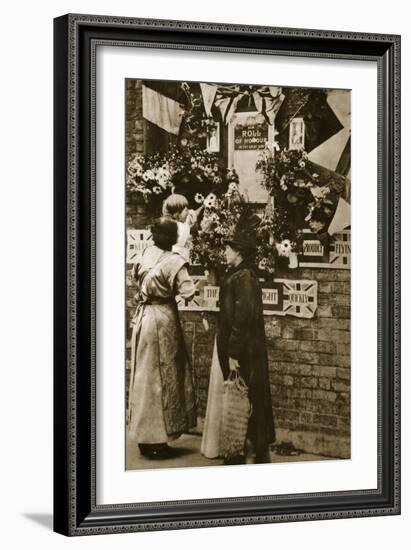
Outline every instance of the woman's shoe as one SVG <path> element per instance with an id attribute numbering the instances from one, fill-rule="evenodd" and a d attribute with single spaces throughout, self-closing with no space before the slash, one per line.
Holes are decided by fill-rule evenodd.
<path id="1" fill-rule="evenodd" d="M 154 460 L 163 460 L 173 458 L 179 454 L 178 450 L 170 447 L 165 443 L 160 444 L 138 444 L 141 455 L 149 459 Z"/>
<path id="2" fill-rule="evenodd" d="M 242 455 L 234 455 L 236 456 L 226 457 L 224 459 L 224 465 L 236 465 L 245 464 L 245 457 Z"/>

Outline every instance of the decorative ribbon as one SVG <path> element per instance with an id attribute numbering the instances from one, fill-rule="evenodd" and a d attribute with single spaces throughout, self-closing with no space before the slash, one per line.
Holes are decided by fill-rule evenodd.
<path id="1" fill-rule="evenodd" d="M 281 87 L 271 86 L 263 86 L 259 87 L 251 86 L 246 87 L 237 85 L 229 86 L 220 86 L 201 83 L 200 86 L 203 98 L 204 105 L 207 115 L 211 117 L 211 111 L 213 104 L 219 109 L 224 123 L 228 124 L 235 112 L 238 104 L 243 97 L 252 97 L 257 111 L 263 115 L 269 125 L 273 125 L 277 113 L 285 97 L 282 91 Z"/>

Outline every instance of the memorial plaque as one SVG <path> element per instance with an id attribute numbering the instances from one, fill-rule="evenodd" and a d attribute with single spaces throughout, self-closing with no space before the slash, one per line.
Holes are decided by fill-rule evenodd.
<path id="1" fill-rule="evenodd" d="M 239 151 L 252 150 L 261 150 L 265 149 L 266 143 L 268 140 L 268 124 L 252 124 L 250 125 L 236 125 L 234 132 L 234 149 Z"/>

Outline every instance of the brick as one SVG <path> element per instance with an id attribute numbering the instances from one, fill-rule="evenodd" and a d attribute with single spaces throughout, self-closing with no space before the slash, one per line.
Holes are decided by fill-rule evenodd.
<path id="1" fill-rule="evenodd" d="M 290 351 L 295 351 L 299 349 L 301 344 L 298 340 L 286 340 L 278 339 L 273 342 L 273 345 L 276 349 Z"/>
<path id="2" fill-rule="evenodd" d="M 270 371 L 277 373 L 289 374 L 293 375 L 302 376 L 307 376 L 311 374 L 311 365 L 278 361 L 274 363 L 270 364 Z"/>
<path id="3" fill-rule="evenodd" d="M 324 400 L 312 399 L 314 400 L 307 400 L 305 404 L 304 409 L 305 410 L 315 413 L 335 415 L 339 415 L 339 408 L 337 402 L 332 402 Z"/>
<path id="4" fill-rule="evenodd" d="M 332 333 L 332 337 L 335 342 L 338 343 L 350 344 L 351 336 L 349 331 L 341 330 L 333 330 Z"/>
<path id="5" fill-rule="evenodd" d="M 299 349 L 302 351 L 310 351 L 326 353 L 336 353 L 336 344 L 331 341 L 319 341 L 315 340 L 313 341 L 304 341 L 300 343 Z"/>
<path id="6" fill-rule="evenodd" d="M 292 398 L 308 399 L 312 399 L 313 395 L 313 391 L 311 389 L 299 388 L 301 389 L 295 388 L 291 388 L 287 391 L 289 391 L 288 395 Z"/>
<path id="7" fill-rule="evenodd" d="M 337 429 L 339 428 L 321 426 L 323 427 L 320 428 L 321 435 L 332 436 L 339 436 L 341 435 L 339 430 Z"/>
<path id="8" fill-rule="evenodd" d="M 345 281 L 350 284 L 351 278 L 351 271 L 347 269 L 348 270 L 336 270 L 336 280 L 339 281 Z"/>
<path id="9" fill-rule="evenodd" d="M 267 342 L 267 344 L 268 358 L 270 362 L 282 361 L 289 362 L 295 362 L 296 358 L 295 357 L 295 353 L 293 352 L 289 352 L 281 350 L 272 349 L 271 345 L 270 347 L 270 342 Z"/>
<path id="10" fill-rule="evenodd" d="M 316 353 L 302 352 L 299 351 L 294 353 L 294 360 L 300 362 L 312 364 L 318 364 L 319 362 L 319 358 L 320 354 Z"/>
<path id="11" fill-rule="evenodd" d="M 332 317 L 333 316 L 340 318 L 350 318 L 351 316 L 350 306 L 338 305 L 334 305 L 336 306 L 331 306 Z"/>
<path id="12" fill-rule="evenodd" d="M 349 368 L 339 368 L 341 367 L 337 368 L 336 378 L 340 380 L 344 380 L 349 381 L 351 376 L 351 369 Z"/>
<path id="13" fill-rule="evenodd" d="M 350 401 L 350 393 L 348 392 L 340 392 L 338 395 L 338 400 L 340 400 L 342 402 L 349 403 Z"/>
<path id="14" fill-rule="evenodd" d="M 274 408 L 274 413 L 276 420 L 280 420 L 284 419 L 289 421 L 298 420 L 300 415 L 299 411 L 295 410 L 285 409 L 280 409 Z"/>
<path id="15" fill-rule="evenodd" d="M 297 328 L 295 331 L 295 337 L 299 340 L 313 340 L 317 339 L 318 335 L 318 333 L 315 329 L 311 328 Z"/>
<path id="16" fill-rule="evenodd" d="M 282 377 L 283 384 L 286 386 L 292 386 L 294 384 L 294 380 L 292 376 L 286 375 Z"/>
<path id="17" fill-rule="evenodd" d="M 301 387 L 312 388 L 316 388 L 318 385 L 318 379 L 315 377 L 301 377 L 300 379 L 300 383 Z"/>
<path id="18" fill-rule="evenodd" d="M 329 390 L 331 389 L 331 383 L 329 378 L 320 378 L 318 381 L 318 385 L 320 389 Z"/>
<path id="19" fill-rule="evenodd" d="M 282 335 L 281 333 L 282 338 L 287 339 L 291 339 L 295 338 L 295 330 L 293 327 L 289 326 L 284 326 L 282 330 Z"/>
<path id="20" fill-rule="evenodd" d="M 313 414 L 309 412 L 303 411 L 305 412 L 300 413 L 300 417 L 299 420 L 301 425 L 313 424 Z"/>
<path id="21" fill-rule="evenodd" d="M 322 426 L 333 427 L 337 427 L 337 418 L 336 416 L 321 414 L 315 414 L 313 418 L 314 423 L 319 424 Z"/>
<path id="22" fill-rule="evenodd" d="M 350 356 L 344 355 L 330 354 L 318 353 L 318 359 L 317 363 L 320 365 L 333 366 L 337 366 L 346 367 L 350 366 Z"/>
<path id="23" fill-rule="evenodd" d="M 342 433 L 350 433 L 351 429 L 351 420 L 349 416 L 345 416 L 343 417 L 338 417 L 338 421 L 337 425 L 339 429 L 340 429 Z"/>
<path id="24" fill-rule="evenodd" d="M 348 384 L 342 381 L 332 381 L 332 387 L 334 391 L 343 392 L 349 392 L 350 390 L 350 384 Z"/>
<path id="25" fill-rule="evenodd" d="M 330 269 L 323 270 L 319 269 L 315 271 L 315 274 L 313 278 L 318 281 L 333 282 L 338 280 L 337 271 L 338 270 Z"/>
<path id="26" fill-rule="evenodd" d="M 329 282 L 323 281 L 325 282 L 320 282 L 318 289 L 319 294 L 325 293 L 334 294 L 351 294 L 350 285 L 346 282 Z"/>
<path id="27" fill-rule="evenodd" d="M 295 431 L 297 428 L 298 423 L 294 421 L 283 420 L 281 421 L 277 421 L 277 427 L 282 428 L 286 430 L 293 431 Z"/>
<path id="28" fill-rule="evenodd" d="M 348 343 L 336 343 L 336 353 L 339 355 L 350 355 L 351 353 L 351 348 L 350 343 L 346 342 Z"/>
<path id="29" fill-rule="evenodd" d="M 318 306 L 317 311 L 317 316 L 320 317 L 326 317 L 328 318 L 333 316 L 333 314 L 332 309 L 330 305 L 325 305 L 327 306 Z"/>
<path id="30" fill-rule="evenodd" d="M 327 294 L 319 293 L 318 296 L 318 305 L 321 306 L 331 305 L 332 306 L 350 306 L 350 295 L 338 294 Z"/>
<path id="31" fill-rule="evenodd" d="M 333 402 L 336 400 L 337 396 L 336 392 L 321 390 L 314 390 L 312 394 L 313 399 L 323 400 Z"/>
<path id="32" fill-rule="evenodd" d="M 279 338 L 281 335 L 281 327 L 279 323 L 274 323 L 274 321 L 270 321 L 272 322 L 266 322 L 265 325 L 265 330 L 266 338 L 268 339 L 272 339 Z"/>
<path id="33" fill-rule="evenodd" d="M 302 424 L 298 423 L 295 427 L 293 431 L 308 432 L 312 434 L 316 434 L 321 432 L 324 428 L 322 428 L 318 425 L 314 424 Z"/>
<path id="34" fill-rule="evenodd" d="M 278 387 L 283 385 L 283 376 L 275 374 L 276 375 L 270 375 L 270 384 L 275 385 Z"/>

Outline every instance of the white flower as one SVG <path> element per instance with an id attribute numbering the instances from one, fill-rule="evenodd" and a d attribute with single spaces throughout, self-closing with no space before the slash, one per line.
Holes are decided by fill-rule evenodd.
<path id="1" fill-rule="evenodd" d="M 235 182 L 231 182 L 229 185 L 228 190 L 229 193 L 233 193 L 238 192 L 238 187 L 236 183 Z"/>
<path id="2" fill-rule="evenodd" d="M 292 249 L 291 241 L 288 239 L 284 239 L 281 243 L 277 243 L 276 246 L 277 251 L 279 255 L 280 256 L 285 257 L 289 257 L 290 254 Z"/>
<path id="3" fill-rule="evenodd" d="M 168 179 L 166 176 L 159 176 L 157 179 L 159 185 L 164 189 L 167 187 Z"/>
<path id="4" fill-rule="evenodd" d="M 210 193 L 205 199 L 204 202 L 204 206 L 207 208 L 211 208 L 216 206 L 216 200 L 217 198 L 215 194 L 214 193 Z"/>
<path id="5" fill-rule="evenodd" d="M 153 188 L 153 192 L 156 194 L 161 194 L 162 190 L 160 186 L 154 186 Z"/>
<path id="6" fill-rule="evenodd" d="M 305 166 L 305 162 L 302 160 L 300 160 L 298 164 L 299 164 L 300 167 L 304 168 Z"/>
<path id="7" fill-rule="evenodd" d="M 194 198 L 195 202 L 199 204 L 202 204 L 204 201 L 204 196 L 200 193 L 196 193 L 196 194 Z"/>
<path id="8" fill-rule="evenodd" d="M 155 175 L 153 171 L 151 170 L 146 170 L 143 174 L 142 176 L 144 181 L 148 181 L 154 179 L 155 179 Z"/>

